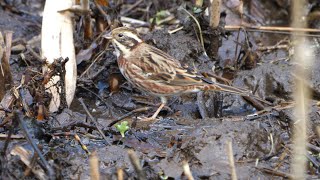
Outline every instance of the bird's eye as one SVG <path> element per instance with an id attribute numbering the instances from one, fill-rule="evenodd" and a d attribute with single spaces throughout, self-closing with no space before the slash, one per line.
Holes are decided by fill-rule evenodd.
<path id="1" fill-rule="evenodd" d="M 124 36 L 121 32 L 119 35 L 118 33 L 118 37 L 120 37 L 120 38 Z"/>

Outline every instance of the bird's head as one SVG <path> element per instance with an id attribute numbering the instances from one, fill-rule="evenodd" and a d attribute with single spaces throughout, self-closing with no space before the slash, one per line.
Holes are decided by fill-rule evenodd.
<path id="1" fill-rule="evenodd" d="M 110 32 L 104 35 L 105 38 L 111 40 L 113 45 L 119 53 L 125 54 L 130 52 L 130 50 L 143 41 L 139 36 L 137 31 L 134 29 L 126 27 L 120 27 L 114 29 Z"/>

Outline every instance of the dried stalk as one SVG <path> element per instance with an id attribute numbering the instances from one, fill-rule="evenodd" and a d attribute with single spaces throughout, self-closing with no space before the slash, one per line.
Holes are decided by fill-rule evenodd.
<path id="1" fill-rule="evenodd" d="M 65 66 L 66 71 L 64 84 L 66 93 L 61 93 L 62 89 L 57 88 L 55 85 L 61 78 L 58 76 L 54 76 L 46 86 L 53 96 L 49 106 L 49 111 L 53 112 L 57 111 L 60 105 L 60 94 L 65 94 L 65 98 L 69 107 L 73 99 L 76 86 L 76 77 L 77 75 L 75 53 L 73 37 L 73 26 L 72 13 L 65 9 L 70 9 L 73 5 L 73 0 L 58 0 L 52 1 L 46 1 L 43 17 L 42 28 L 41 47 L 42 53 L 42 57 L 46 59 L 48 64 L 54 63 L 54 59 L 60 58 L 60 57 L 64 58 L 68 57 L 69 59 Z M 48 70 L 48 66 L 44 66 L 42 71 L 46 72 Z"/>
<path id="2" fill-rule="evenodd" d="M 90 172 L 90 176 L 91 180 L 98 180 L 100 179 L 99 166 L 99 159 L 96 152 L 94 152 L 96 151 L 92 152 L 89 158 Z"/>
<path id="3" fill-rule="evenodd" d="M 209 21 L 211 29 L 214 30 L 218 29 L 219 24 L 220 20 L 220 12 L 221 0 L 211 0 L 210 11 L 210 21 Z M 209 56 L 215 59 L 218 55 L 219 45 L 219 35 L 211 35 L 210 40 L 211 41 L 210 46 L 208 49 L 208 52 Z"/>
<path id="4" fill-rule="evenodd" d="M 217 28 L 219 26 L 220 16 L 220 12 L 221 0 L 211 0 L 210 17 L 210 27 L 215 28 Z"/>
<path id="5" fill-rule="evenodd" d="M 91 21 L 91 17 L 90 13 L 86 13 L 88 14 L 84 14 L 84 38 L 85 40 L 92 39 L 93 35 L 93 29 Z M 86 11 L 90 12 L 89 4 L 89 0 L 82 0 L 81 2 L 82 8 L 85 12 Z"/>
<path id="6" fill-rule="evenodd" d="M 0 99 L 2 99 L 5 95 L 7 91 L 11 88 L 13 82 L 12 77 L 10 65 L 9 60 L 10 60 L 11 52 L 12 36 L 13 32 L 9 31 L 6 31 L 8 32 L 5 32 L 5 43 L 1 31 L 0 34 L 0 67 L 1 71 L 0 72 L 0 85 L 1 83 L 0 92 Z"/>
<path id="7" fill-rule="evenodd" d="M 292 35 L 292 41 L 297 42 L 295 46 L 296 51 L 294 55 L 294 59 L 296 66 L 295 70 L 295 74 L 298 78 L 295 79 L 296 85 L 294 96 L 296 102 L 294 110 L 295 120 L 293 131 L 293 154 L 291 168 L 293 175 L 294 179 L 302 179 L 306 178 L 306 160 L 307 151 L 306 147 L 307 137 L 308 111 L 310 93 L 308 88 L 305 85 L 309 79 L 312 65 L 312 54 L 308 40 L 303 36 L 298 36 L 295 34 Z M 301 11 L 301 7 L 305 7 L 304 1 L 299 0 L 295 0 L 291 2 L 293 3 L 292 16 L 293 21 L 292 26 L 294 28 L 302 27 L 306 27 L 306 22 L 301 22 L 301 17 L 303 17 L 303 11 Z"/>
<path id="8" fill-rule="evenodd" d="M 230 179 L 234 180 L 237 180 L 237 176 L 236 172 L 234 159 L 233 154 L 232 145 L 231 141 L 228 141 L 227 144 L 227 150 L 229 162 L 229 164 L 231 171 L 232 178 Z"/>

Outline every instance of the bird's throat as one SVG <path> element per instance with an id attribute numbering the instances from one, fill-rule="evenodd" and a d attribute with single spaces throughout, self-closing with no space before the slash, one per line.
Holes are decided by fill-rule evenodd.
<path id="1" fill-rule="evenodd" d="M 116 40 L 115 40 L 112 42 L 115 49 L 115 54 L 117 57 L 118 59 L 122 53 L 123 56 L 129 55 L 130 53 L 131 48 L 122 44 Z"/>

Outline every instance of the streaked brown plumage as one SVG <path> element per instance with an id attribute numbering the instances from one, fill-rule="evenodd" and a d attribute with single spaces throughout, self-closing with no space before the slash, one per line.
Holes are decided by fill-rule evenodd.
<path id="1" fill-rule="evenodd" d="M 164 52 L 144 42 L 139 36 L 136 30 L 125 27 L 121 27 L 115 29 L 105 37 L 112 40 L 112 43 L 116 50 L 116 54 L 118 58 L 118 64 L 121 72 L 126 79 L 128 81 L 139 89 L 153 95 L 161 98 L 162 104 L 151 118 L 154 119 L 166 103 L 166 97 L 174 95 L 179 95 L 185 93 L 191 93 L 209 90 L 228 92 L 235 94 L 245 95 L 249 95 L 250 92 L 230 86 L 221 84 L 207 80 L 199 73 L 193 70 L 181 66 L 180 62 Z"/>

